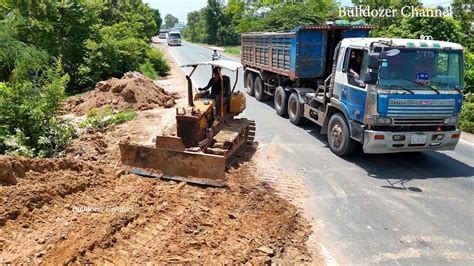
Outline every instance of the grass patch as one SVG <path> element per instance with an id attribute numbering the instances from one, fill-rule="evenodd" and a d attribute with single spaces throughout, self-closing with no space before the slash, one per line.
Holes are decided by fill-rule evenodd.
<path id="1" fill-rule="evenodd" d="M 227 53 L 240 56 L 241 52 L 241 46 L 227 46 L 225 47 L 224 48 L 224 52 Z"/>
<path id="2" fill-rule="evenodd" d="M 124 111 L 116 112 L 113 111 L 112 107 L 108 106 L 102 110 L 95 108 L 88 111 L 86 119 L 85 119 L 79 123 L 79 127 L 84 128 L 98 130 L 104 130 L 110 128 L 115 125 L 121 124 L 128 121 L 134 120 L 137 116 L 137 112 L 132 110 L 128 110 Z"/>

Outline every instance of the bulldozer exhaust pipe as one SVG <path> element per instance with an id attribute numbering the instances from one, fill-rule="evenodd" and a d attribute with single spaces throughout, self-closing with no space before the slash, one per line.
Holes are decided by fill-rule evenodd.
<path id="1" fill-rule="evenodd" d="M 188 85 L 188 104 L 190 107 L 194 107 L 193 95 L 192 82 L 190 76 L 186 75 L 186 77 Z"/>

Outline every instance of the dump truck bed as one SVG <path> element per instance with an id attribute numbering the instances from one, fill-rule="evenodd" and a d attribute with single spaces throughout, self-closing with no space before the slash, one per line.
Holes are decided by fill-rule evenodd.
<path id="1" fill-rule="evenodd" d="M 334 49 L 342 38 L 363 37 L 368 37 L 368 32 L 374 26 L 360 25 L 337 26 L 329 25 L 322 25 L 320 26 L 302 26 L 292 31 L 284 32 L 269 32 L 247 33 L 242 34 L 241 39 L 242 50 L 241 59 L 244 66 L 279 74 L 287 76 L 293 79 L 297 78 L 301 79 L 320 78 L 324 77 L 329 73 L 331 68 Z"/>

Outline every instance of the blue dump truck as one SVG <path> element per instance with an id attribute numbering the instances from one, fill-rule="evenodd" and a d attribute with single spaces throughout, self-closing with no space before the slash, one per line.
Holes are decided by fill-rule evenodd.
<path id="1" fill-rule="evenodd" d="M 463 79 L 463 49 L 460 44 L 423 39 L 368 38 L 368 33 L 373 27 L 366 25 L 322 25 L 318 26 L 303 26 L 287 32 L 263 32 L 242 34 L 241 39 L 242 52 L 241 61 L 245 68 L 244 76 L 247 93 L 261 102 L 273 97 L 276 113 L 281 116 L 288 116 L 290 121 L 295 124 L 311 121 L 321 126 L 321 134 L 327 134 L 329 147 L 336 154 L 341 156 L 350 154 L 359 142 L 362 146 L 365 153 L 415 152 L 433 150 L 453 150 L 458 142 L 461 133 L 458 127 L 459 115 L 462 101 Z"/>

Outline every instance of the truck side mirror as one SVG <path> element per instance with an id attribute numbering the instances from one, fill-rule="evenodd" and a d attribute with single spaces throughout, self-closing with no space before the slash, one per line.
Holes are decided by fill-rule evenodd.
<path id="1" fill-rule="evenodd" d="M 364 76 L 363 82 L 366 84 L 373 85 L 375 85 L 378 81 L 379 77 L 377 73 L 373 72 L 367 72 Z"/>
<path id="2" fill-rule="evenodd" d="M 366 66 L 370 69 L 379 69 L 380 65 L 380 53 L 378 53 L 372 52 L 374 53 L 370 53 L 369 58 L 368 66 Z"/>

